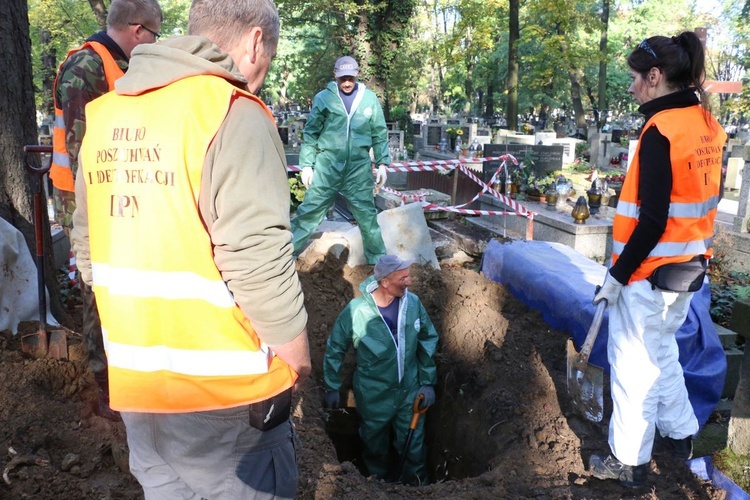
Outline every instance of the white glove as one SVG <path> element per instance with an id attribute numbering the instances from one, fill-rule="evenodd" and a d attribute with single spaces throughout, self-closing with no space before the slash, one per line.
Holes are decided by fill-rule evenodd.
<path id="1" fill-rule="evenodd" d="M 303 184 L 308 189 L 312 183 L 313 179 L 313 168 L 308 166 L 302 168 L 301 175 L 301 180 Z"/>
<path id="2" fill-rule="evenodd" d="M 387 177 L 386 166 L 381 164 L 378 168 L 376 176 L 376 184 L 378 188 L 380 188 L 386 183 Z"/>
<path id="3" fill-rule="evenodd" d="M 604 283 L 603 284 L 595 295 L 592 303 L 596 304 L 603 300 L 607 300 L 607 306 L 609 307 L 615 304 L 619 297 L 623 286 L 621 283 L 614 278 L 607 272 Z"/>

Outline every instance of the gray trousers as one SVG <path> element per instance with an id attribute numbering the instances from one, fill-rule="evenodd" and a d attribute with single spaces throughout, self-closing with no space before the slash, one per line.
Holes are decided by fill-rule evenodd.
<path id="1" fill-rule="evenodd" d="M 298 477 L 295 445 L 298 441 L 290 420 L 269 431 L 259 431 L 249 425 L 247 406 L 235 408 L 203 412 L 171 414 L 137 413 L 125 412 L 121 413 L 127 432 L 131 472 L 143 487 L 146 500 L 196 499 L 270 499 L 293 498 L 296 492 Z"/>

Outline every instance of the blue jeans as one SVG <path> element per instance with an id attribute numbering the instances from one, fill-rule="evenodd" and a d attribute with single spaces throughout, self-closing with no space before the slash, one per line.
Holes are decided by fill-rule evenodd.
<path id="1" fill-rule="evenodd" d="M 121 414 L 126 427 L 131 471 L 143 487 L 146 500 L 191 499 L 264 499 L 293 498 L 296 492 L 298 477 L 295 445 L 298 441 L 290 420 L 268 431 L 260 431 L 248 425 L 248 407 L 243 407 L 202 412 L 171 414 L 139 413 L 125 412 Z"/>

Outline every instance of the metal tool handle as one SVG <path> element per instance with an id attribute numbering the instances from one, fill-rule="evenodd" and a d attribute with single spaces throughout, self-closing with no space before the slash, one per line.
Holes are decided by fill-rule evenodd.
<path id="1" fill-rule="evenodd" d="M 606 299 L 602 299 L 597 306 L 592 323 L 582 346 L 579 357 L 580 362 L 585 363 L 587 362 L 596 339 L 602 323 L 608 302 Z"/>
<path id="2" fill-rule="evenodd" d="M 44 271 L 44 259 L 43 214 L 46 213 L 44 207 L 42 181 L 44 175 L 49 171 L 52 161 L 50 160 L 47 164 L 40 167 L 36 167 L 31 164 L 29 160 L 30 154 L 47 153 L 52 153 L 52 146 L 38 145 L 24 145 L 25 158 L 24 163 L 27 170 L 31 173 L 38 175 L 34 187 L 34 216 L 35 242 L 36 252 L 35 261 L 37 268 L 37 280 L 40 330 L 46 330 L 46 289 Z"/>
<path id="3" fill-rule="evenodd" d="M 50 170 L 52 162 L 51 157 L 48 163 L 39 167 L 35 167 L 29 163 L 29 154 L 39 153 L 37 154 L 46 153 L 53 153 L 53 147 L 46 145 L 25 145 L 23 149 L 26 154 L 24 163 L 27 170 L 31 173 L 37 174 L 41 177 Z"/>

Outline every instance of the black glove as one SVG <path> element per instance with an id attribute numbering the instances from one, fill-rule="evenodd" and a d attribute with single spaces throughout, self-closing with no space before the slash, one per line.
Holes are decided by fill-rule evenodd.
<path id="1" fill-rule="evenodd" d="M 340 404 L 340 394 L 338 390 L 333 391 L 326 391 L 324 398 L 324 408 L 334 409 L 339 408 Z"/>
<path id="2" fill-rule="evenodd" d="M 419 406 L 420 409 L 428 408 L 434 404 L 436 399 L 435 391 L 433 387 L 429 385 L 427 385 L 420 387 L 417 395 L 423 395 L 424 397 Z"/>

